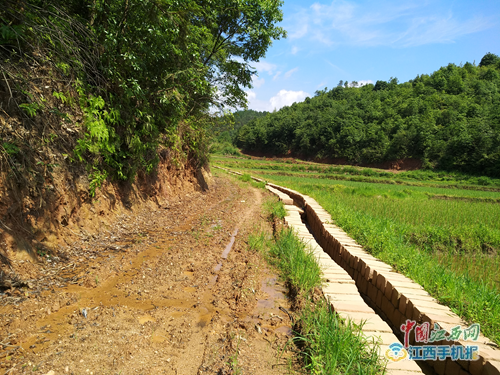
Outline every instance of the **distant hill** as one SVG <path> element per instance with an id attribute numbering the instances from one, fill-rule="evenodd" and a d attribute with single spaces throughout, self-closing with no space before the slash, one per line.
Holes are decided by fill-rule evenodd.
<path id="1" fill-rule="evenodd" d="M 396 78 L 359 87 L 339 86 L 330 90 L 318 91 L 316 96 L 251 121 L 239 128 L 235 142 L 242 150 L 280 155 L 289 154 L 312 158 L 342 158 L 352 163 L 374 163 L 407 158 L 420 159 L 424 167 L 468 172 L 500 177 L 500 57 L 489 52 L 482 59 L 479 65 L 468 63 L 462 66 L 450 64 L 429 75 L 425 74 L 401 84 Z"/>
<path id="2" fill-rule="evenodd" d="M 228 142 L 233 143 L 237 134 L 238 134 L 240 128 L 253 120 L 260 118 L 268 114 L 268 112 L 264 111 L 261 112 L 249 109 L 251 110 L 240 110 L 233 113 L 234 119 L 234 125 L 232 129 L 224 131 L 217 136 L 217 142 Z"/>

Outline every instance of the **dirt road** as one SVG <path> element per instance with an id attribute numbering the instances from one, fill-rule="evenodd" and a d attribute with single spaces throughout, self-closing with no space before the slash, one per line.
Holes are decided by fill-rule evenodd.
<path id="1" fill-rule="evenodd" d="M 42 267 L 45 277 L 33 282 L 29 288 L 11 290 L 0 296 L 0 352 L 0 373 L 19 374 L 273 374 L 289 373 L 288 353 L 278 358 L 281 349 L 288 339 L 290 320 L 277 307 L 289 307 L 282 287 L 260 254 L 249 251 L 246 242 L 248 234 L 259 228 L 272 232 L 262 216 L 260 205 L 267 192 L 232 182 L 225 178 L 216 178 L 209 192 L 192 194 L 155 210 L 124 217 L 110 230 L 78 242 L 58 257 L 47 258 L 42 265 L 16 264 L 29 274 L 30 267 Z"/>

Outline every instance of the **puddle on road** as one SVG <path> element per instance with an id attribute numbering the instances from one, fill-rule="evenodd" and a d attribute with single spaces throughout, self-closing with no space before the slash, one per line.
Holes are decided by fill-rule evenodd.
<path id="1" fill-rule="evenodd" d="M 287 316 L 280 309 L 279 307 L 288 306 L 287 296 L 285 294 L 286 288 L 277 281 L 277 275 L 270 274 L 261 281 L 261 289 L 267 296 L 257 301 L 257 305 L 253 311 L 245 320 L 250 322 L 261 329 L 264 333 L 269 332 L 280 333 L 287 336 L 293 336 L 293 332 L 291 328 L 288 324 L 289 320 Z M 268 269 L 263 272 L 268 272 Z"/>
<path id="2" fill-rule="evenodd" d="M 286 326 L 282 326 L 274 330 L 275 333 L 281 333 L 287 336 L 291 337 L 295 334 L 293 334 L 293 330 L 290 327 Z"/>
<path id="3" fill-rule="evenodd" d="M 269 296 L 268 298 L 264 299 L 258 300 L 256 309 L 270 309 L 274 308 L 277 300 L 285 300 L 286 298 L 283 293 L 284 289 L 280 286 L 276 284 L 277 277 L 270 277 L 263 280 L 261 286 L 261 290 Z"/>
<path id="4" fill-rule="evenodd" d="M 234 244 L 236 235 L 238 234 L 238 228 L 236 228 L 232 235 L 229 243 L 228 243 L 221 256 L 222 259 L 227 259 L 228 256 Z M 218 274 L 217 274 L 221 269 L 223 264 L 221 260 L 213 269 L 213 272 L 217 273 L 211 277 L 209 281 L 208 288 L 209 290 L 212 289 L 216 282 L 218 278 Z"/>
<path id="5" fill-rule="evenodd" d="M 197 302 L 194 298 L 166 298 L 138 299 L 126 291 L 118 288 L 118 284 L 126 284 L 131 282 L 137 277 L 144 261 L 160 256 L 176 239 L 170 236 L 164 237 L 154 245 L 148 246 L 142 251 L 135 254 L 123 267 L 97 287 L 93 288 L 72 284 L 56 289 L 56 292 L 73 293 L 79 296 L 78 302 L 62 307 L 57 311 L 40 319 L 36 323 L 38 327 L 45 326 L 53 327 L 53 332 L 45 334 L 46 342 L 38 343 L 38 335 L 29 336 L 22 344 L 23 348 L 27 350 L 36 343 L 36 347 L 32 351 L 37 352 L 42 350 L 59 337 L 73 330 L 73 325 L 65 324 L 74 311 L 80 312 L 82 306 L 92 309 L 97 306 L 110 307 L 117 305 L 126 306 L 130 309 L 145 312 L 158 308 L 169 307 L 178 308 L 185 311 L 169 312 L 171 316 L 177 315 L 181 316 L 187 313 L 184 309 L 188 309 L 195 314 L 194 318 L 200 334 L 211 320 L 216 312 L 215 308 L 211 303 L 213 296 L 213 287 L 217 281 L 218 275 L 234 244 L 238 231 L 236 227 L 218 262 L 213 269 L 214 273 L 205 292 Z M 270 332 L 274 331 L 289 335 L 291 331 L 283 322 L 289 320 L 279 309 L 280 305 L 287 305 L 283 287 L 277 283 L 277 275 L 271 275 L 262 281 L 262 291 L 268 296 L 257 302 L 256 309 L 245 319 L 259 324 L 263 331 Z M 155 321 L 151 316 L 141 315 L 136 319 L 141 325 Z M 159 333 L 152 336 L 151 340 L 158 343 L 166 341 L 166 337 Z M 194 287 L 184 287 L 183 291 L 192 294 L 198 290 Z M 184 275 L 189 279 L 193 279 L 194 271 L 184 271 Z M 81 271 L 82 266 L 71 270 L 69 274 L 76 275 Z M 189 228 L 191 219 L 176 230 Z M 103 252 L 102 256 L 115 255 Z M 282 319 L 275 318 L 282 315 Z M 196 306 L 195 310 L 189 309 Z"/>
<path id="6" fill-rule="evenodd" d="M 211 291 L 215 284 L 218 278 L 218 273 L 221 269 L 223 264 L 221 260 L 213 269 L 214 275 L 210 278 L 207 290 L 203 296 L 200 304 L 200 308 L 199 319 L 197 326 L 203 329 L 212 318 L 215 310 L 212 304 L 208 303 L 211 299 L 212 295 Z M 226 246 L 221 256 L 222 259 L 227 259 L 228 255 L 232 248 L 235 242 L 235 238 L 238 233 L 238 228 L 236 228 L 231 237 L 230 242 Z"/>
<path id="7" fill-rule="evenodd" d="M 225 259 L 227 259 L 229 253 L 235 241 L 235 238 L 238 232 L 238 228 L 237 227 L 231 237 L 229 244 L 226 247 L 222 254 L 222 258 Z"/>

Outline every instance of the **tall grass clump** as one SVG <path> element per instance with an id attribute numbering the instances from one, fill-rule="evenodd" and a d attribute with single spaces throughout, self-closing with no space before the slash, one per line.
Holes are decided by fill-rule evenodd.
<path id="1" fill-rule="evenodd" d="M 301 345 L 306 369 L 312 374 L 380 374 L 384 369 L 378 357 L 377 351 L 372 349 L 378 344 L 367 339 L 362 332 L 362 326 L 357 326 L 350 321 L 345 322 L 336 314 L 331 312 L 325 300 L 320 300 L 315 305 L 309 304 L 302 310 L 300 321 L 300 332 L 295 340 L 300 348 Z"/>
<path id="2" fill-rule="evenodd" d="M 280 201 L 274 198 L 265 201 L 263 205 L 263 209 L 266 216 L 268 220 L 272 222 L 276 219 L 279 220 L 283 220 L 286 215 L 286 210 L 284 206 L 283 202 Z"/>
<path id="3" fill-rule="evenodd" d="M 298 306 L 302 306 L 294 330 L 296 335 L 293 340 L 299 349 L 306 370 L 312 374 L 378 374 L 383 372 L 384 366 L 378 356 L 377 343 L 369 342 L 363 335 L 360 327 L 349 322 L 345 322 L 335 313 L 331 311 L 326 301 L 322 298 L 318 299 L 313 297 L 315 288 L 321 285 L 321 271 L 313 253 L 295 234 L 292 229 L 284 229 L 276 234 L 275 241 L 269 248 L 268 255 L 271 263 L 275 265 L 285 279 Z"/>
<path id="4" fill-rule="evenodd" d="M 269 251 L 272 263 L 280 269 L 281 273 L 294 289 L 296 289 L 297 294 L 301 295 L 310 291 L 321 284 L 321 270 L 311 250 L 306 248 L 305 244 L 299 240 L 291 229 L 283 229 L 281 232 L 277 233 L 275 242 Z"/>

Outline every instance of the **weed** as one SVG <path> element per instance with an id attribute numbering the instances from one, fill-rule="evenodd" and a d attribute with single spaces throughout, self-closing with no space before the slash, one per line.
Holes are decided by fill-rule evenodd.
<path id="1" fill-rule="evenodd" d="M 89 186 L 89 193 L 91 197 L 95 197 L 96 191 L 96 190 L 102 186 L 102 184 L 106 179 L 108 175 L 106 171 L 102 171 L 97 168 L 98 167 L 93 166 L 93 170 L 91 174 L 89 176 L 90 181 Z"/>
<path id="2" fill-rule="evenodd" d="M 286 215 L 286 210 L 283 203 L 282 202 L 275 199 L 270 199 L 265 201 L 263 206 L 265 214 L 269 221 L 274 221 L 275 219 L 282 220 L 283 220 Z"/>
<path id="3" fill-rule="evenodd" d="M 239 345 L 241 340 L 239 336 L 237 334 L 237 345 L 236 349 L 233 354 L 229 357 L 229 364 L 228 362 L 229 367 L 233 370 L 233 375 L 240 375 L 242 372 L 242 370 L 239 366 L 238 361 L 239 349 Z"/>
<path id="4" fill-rule="evenodd" d="M 242 174 L 244 175 L 239 176 L 239 178 L 241 181 L 248 182 L 252 181 L 252 180 L 251 176 L 247 174 Z"/>
<path id="5" fill-rule="evenodd" d="M 293 285 L 296 290 L 297 294 L 304 294 L 309 292 L 316 286 L 321 285 L 321 271 L 311 251 L 307 249 L 304 243 L 300 241 L 291 229 L 282 229 L 276 236 L 275 243 L 270 247 L 269 252 L 271 263 L 278 267 L 285 278 Z"/>
<path id="6" fill-rule="evenodd" d="M 266 237 L 266 233 L 265 232 L 261 232 L 257 233 L 249 234 L 248 243 L 249 250 L 261 253 L 264 253 L 269 246 L 270 245 L 269 241 Z"/>
<path id="7" fill-rule="evenodd" d="M 367 340 L 363 337 L 361 328 L 350 323 L 345 324 L 337 315 L 331 312 L 327 303 L 323 300 L 313 302 L 310 297 L 315 287 L 321 285 L 321 271 L 314 256 L 290 229 L 284 229 L 276 235 L 275 242 L 269 247 L 268 258 L 272 264 L 277 266 L 290 288 L 292 296 L 302 301 L 303 309 L 298 312 L 299 318 L 295 327 L 296 335 L 292 340 L 300 350 L 306 369 L 312 374 L 372 374 L 382 372 L 383 368 L 378 356 L 377 343 L 368 344 Z"/>
<path id="8" fill-rule="evenodd" d="M 8 155 L 13 156 L 19 153 L 20 151 L 20 149 L 14 144 L 7 142 L 5 142 L 1 144 L 3 148 Z"/>
<path id="9" fill-rule="evenodd" d="M 37 111 L 44 109 L 44 106 L 36 102 L 31 102 L 33 103 L 24 103 L 19 105 L 20 108 L 30 117 L 35 117 L 37 113 Z"/>

